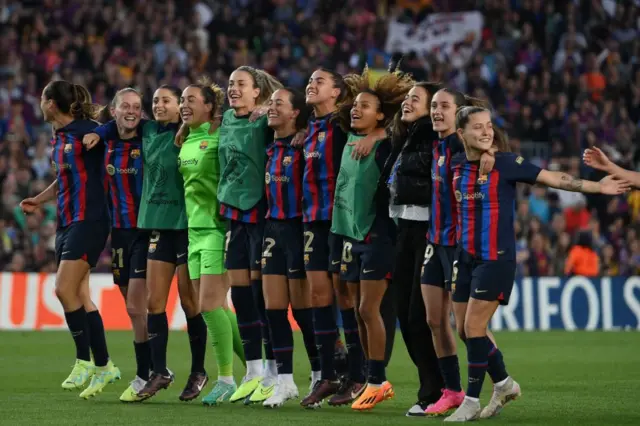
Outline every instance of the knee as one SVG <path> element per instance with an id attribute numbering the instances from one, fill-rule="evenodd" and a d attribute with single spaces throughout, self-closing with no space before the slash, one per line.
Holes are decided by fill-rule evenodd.
<path id="1" fill-rule="evenodd" d="M 379 310 L 377 313 L 369 304 L 363 304 L 361 303 L 357 310 L 358 315 L 364 323 L 368 323 L 373 321 L 379 314 Z"/>
<path id="2" fill-rule="evenodd" d="M 58 299 L 63 305 L 63 306 L 72 303 L 75 298 L 77 298 L 77 295 L 69 289 L 62 286 L 56 286 L 55 289 L 55 294 Z"/>
<path id="3" fill-rule="evenodd" d="M 126 304 L 126 309 L 128 314 L 130 318 L 134 319 L 135 318 L 139 318 L 147 315 L 147 308 L 140 303 L 136 303 L 136 301 L 130 301 L 128 300 Z"/>
<path id="4" fill-rule="evenodd" d="M 480 323 L 480 321 L 475 321 L 465 321 L 464 328 L 465 337 L 480 337 L 486 335 L 486 325 Z"/>
<path id="5" fill-rule="evenodd" d="M 427 315 L 427 323 L 431 331 L 434 335 L 439 333 L 442 327 L 443 323 L 442 318 L 441 316 L 433 315 Z"/>
<path id="6" fill-rule="evenodd" d="M 182 300 L 181 303 L 182 310 L 183 310 L 187 318 L 190 318 L 194 316 L 198 313 L 197 304 L 190 300 Z"/>

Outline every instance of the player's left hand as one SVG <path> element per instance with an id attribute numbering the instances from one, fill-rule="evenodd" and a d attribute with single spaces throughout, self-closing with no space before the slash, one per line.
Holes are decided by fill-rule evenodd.
<path id="1" fill-rule="evenodd" d="M 89 150 L 96 146 L 99 142 L 100 141 L 100 137 L 98 134 L 94 133 L 89 133 L 84 136 L 82 142 L 85 147 Z"/>
<path id="2" fill-rule="evenodd" d="M 183 145 L 185 140 L 188 135 L 188 126 L 187 126 L 183 123 L 177 133 L 174 139 L 174 143 L 179 149 Z"/>
<path id="3" fill-rule="evenodd" d="M 370 134 L 365 137 L 354 142 L 347 144 L 354 147 L 351 156 L 353 160 L 358 160 L 369 155 L 374 147 L 377 140 L 373 135 L 374 134 Z"/>
<path id="4" fill-rule="evenodd" d="M 249 122 L 254 122 L 266 114 L 268 110 L 268 106 L 260 106 L 256 108 L 255 108 L 251 114 L 249 118 Z"/>
<path id="5" fill-rule="evenodd" d="M 611 161 L 603 151 L 597 147 L 593 147 L 585 150 L 583 154 L 583 160 L 585 164 L 596 169 L 604 171 L 609 171 L 613 165 Z"/>
<path id="6" fill-rule="evenodd" d="M 626 180 L 620 179 L 612 175 L 609 175 L 599 181 L 600 189 L 600 193 L 610 195 L 615 195 L 622 194 L 629 191 L 632 186 L 630 182 Z"/>
<path id="7" fill-rule="evenodd" d="M 480 176 L 487 176 L 492 170 L 495 164 L 495 157 L 493 153 L 488 151 L 481 154 L 480 165 Z"/>
<path id="8" fill-rule="evenodd" d="M 297 147 L 303 146 L 306 135 L 305 131 L 298 131 L 294 136 L 294 137 L 291 143 L 292 146 Z"/>

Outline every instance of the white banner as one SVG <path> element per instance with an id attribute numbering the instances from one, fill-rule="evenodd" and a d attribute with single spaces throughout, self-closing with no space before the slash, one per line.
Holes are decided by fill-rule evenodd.
<path id="1" fill-rule="evenodd" d="M 401 23 L 394 19 L 389 22 L 388 35 L 385 50 L 389 53 L 397 52 L 408 53 L 412 51 L 424 55 L 434 52 L 442 61 L 449 60 L 453 66 L 462 67 L 470 58 L 472 53 L 479 47 L 482 37 L 482 31 L 484 23 L 484 17 L 480 12 L 473 11 L 469 12 L 449 13 L 440 13 L 428 15 L 418 26 Z"/>

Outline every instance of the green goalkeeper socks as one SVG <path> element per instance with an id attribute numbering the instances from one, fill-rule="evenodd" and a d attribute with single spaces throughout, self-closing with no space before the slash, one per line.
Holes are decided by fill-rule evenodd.
<path id="1" fill-rule="evenodd" d="M 202 312 L 202 316 L 207 326 L 216 357 L 218 366 L 218 375 L 228 377 L 233 375 L 233 336 L 232 325 L 228 316 L 224 309 L 222 307 L 206 312 Z"/>

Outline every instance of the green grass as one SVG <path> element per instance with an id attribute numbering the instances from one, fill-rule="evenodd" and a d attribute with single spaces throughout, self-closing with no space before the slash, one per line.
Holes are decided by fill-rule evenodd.
<path id="1" fill-rule="evenodd" d="M 135 373 L 131 332 L 112 332 L 107 335 L 111 356 L 123 372 L 123 380 L 109 387 L 96 398 L 88 401 L 80 400 L 77 392 L 64 392 L 59 385 L 71 369 L 73 355 L 71 338 L 65 332 L 1 332 L 0 339 L 0 425 L 144 425 L 223 424 L 230 426 L 257 425 L 269 426 L 274 425 L 395 425 L 424 423 L 435 424 L 441 420 L 406 418 L 403 414 L 415 400 L 417 385 L 416 372 L 407 355 L 402 341 L 398 338 L 391 365 L 387 373 L 395 388 L 396 398 L 384 403 L 371 412 L 357 413 L 347 407 L 333 408 L 327 406 L 315 411 L 306 411 L 293 401 L 279 410 L 267 410 L 260 406 L 247 407 L 229 404 L 218 408 L 205 408 L 199 402 L 183 403 L 177 399 L 187 375 L 191 358 L 185 333 L 172 333 L 170 337 L 169 366 L 176 373 L 177 381 L 170 389 L 141 404 L 125 405 L 117 399 Z M 499 333 L 497 337 L 504 354 L 509 371 L 523 387 L 523 397 L 507 408 L 500 417 L 486 422 L 523 425 L 640 425 L 640 333 L 582 333 L 553 332 L 549 333 Z M 296 379 L 302 395 L 308 388 L 308 365 L 299 334 L 295 361 Z M 487 377 L 482 399 L 485 403 L 489 398 L 491 383 Z M 208 353 L 208 368 L 211 375 L 215 374 L 212 356 Z M 236 373 L 242 374 L 241 366 L 237 364 Z"/>

